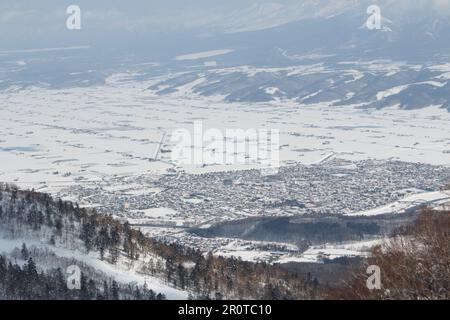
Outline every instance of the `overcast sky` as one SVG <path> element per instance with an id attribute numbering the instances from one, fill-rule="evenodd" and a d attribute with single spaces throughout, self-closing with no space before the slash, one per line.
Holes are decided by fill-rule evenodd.
<path id="1" fill-rule="evenodd" d="M 261 29 L 307 18 L 337 14 L 347 10 L 363 11 L 364 6 L 373 3 L 378 3 L 384 11 L 385 15 L 392 17 L 399 16 L 403 18 L 416 15 L 423 15 L 433 12 L 450 16 L 450 0 L 382 0 L 378 1 L 360 0 L 282 0 L 275 1 L 267 0 L 194 0 L 74 0 L 70 1 L 62 0 L 1 0 L 0 5 L 0 50 L 40 46 L 59 45 L 76 45 L 87 44 L 95 39 L 118 41 L 126 38 L 126 33 L 149 35 L 154 35 L 184 31 L 194 32 L 200 36 L 218 32 L 234 32 Z M 82 11 L 82 30 L 77 34 L 66 29 L 66 8 L 72 4 L 79 5 Z"/>

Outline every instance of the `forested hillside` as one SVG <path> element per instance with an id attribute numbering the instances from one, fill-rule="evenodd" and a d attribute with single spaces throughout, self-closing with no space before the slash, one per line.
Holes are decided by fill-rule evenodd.
<path id="1" fill-rule="evenodd" d="M 31 254 L 16 258 L 2 256 L 0 286 L 3 297 L 18 298 L 55 298 L 66 299 L 139 298 L 160 299 L 164 297 L 137 284 L 119 285 L 114 278 L 117 270 L 129 270 L 145 279 L 156 279 L 165 285 L 194 298 L 221 299 L 235 298 L 240 299 L 306 299 L 318 297 L 317 283 L 308 279 L 303 279 L 278 267 L 263 263 L 244 262 L 233 258 L 222 258 L 175 244 L 166 244 L 147 237 L 138 230 L 133 229 L 127 222 L 122 222 L 110 216 L 98 214 L 94 209 L 81 208 L 75 203 L 52 199 L 49 195 L 32 191 L 19 190 L 14 186 L 3 184 L 0 188 L 0 233 L 5 243 L 15 241 L 31 248 Z M 49 268 L 46 261 L 59 261 L 51 266 L 75 264 L 84 266 L 83 272 L 89 273 L 91 277 L 84 275 L 82 292 L 66 292 L 63 288 L 61 270 Z M 112 271 L 97 275 L 96 266 L 100 264 L 109 266 Z M 10 287 L 16 281 L 21 284 L 28 283 L 34 290 L 18 285 L 14 292 Z M 22 265 L 12 263 L 11 259 L 22 261 Z M 33 259 L 41 260 L 37 268 Z"/>
<path id="2" fill-rule="evenodd" d="M 450 211 L 438 211 L 427 209 L 422 212 L 414 224 L 401 229 L 389 240 L 383 245 L 374 248 L 371 256 L 366 262 L 364 267 L 354 272 L 352 279 L 346 286 L 337 290 L 333 290 L 328 294 L 328 298 L 339 299 L 376 299 L 399 300 L 446 300 L 450 298 Z M 366 272 L 367 266 L 378 266 L 380 270 L 381 289 L 377 290 L 369 290 L 366 284 L 368 276 Z"/>
<path id="3" fill-rule="evenodd" d="M 28 257 L 27 262 L 22 265 L 9 261 L 5 256 L 0 255 L 0 299 L 15 300 L 34 300 L 38 299 L 53 300 L 119 300 L 123 299 L 146 300 L 160 300 L 165 299 L 165 296 L 159 293 L 157 294 L 145 286 L 141 287 L 134 284 L 120 284 L 114 280 L 104 280 L 100 283 L 97 278 L 92 279 L 81 273 L 80 290 L 68 290 L 66 275 L 61 268 L 39 271 L 32 257 Z M 28 256 L 25 245 L 22 251 L 23 259 Z"/>

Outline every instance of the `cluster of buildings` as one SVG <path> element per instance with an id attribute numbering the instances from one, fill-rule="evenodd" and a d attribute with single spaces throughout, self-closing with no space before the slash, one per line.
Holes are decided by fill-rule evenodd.
<path id="1" fill-rule="evenodd" d="M 193 227 L 205 226 L 217 222 L 264 216 L 288 216 L 308 214 L 342 214 L 372 209 L 403 198 L 408 194 L 436 190 L 450 182 L 450 169 L 446 167 L 404 162 L 368 160 L 353 162 L 339 159 L 335 159 L 326 163 L 307 166 L 299 164 L 283 167 L 273 176 L 264 175 L 258 170 L 215 172 L 192 175 L 181 172 L 174 172 L 157 176 L 147 174 L 125 177 L 115 177 L 88 185 L 78 185 L 62 191 L 72 197 L 77 196 L 81 205 L 95 206 L 98 211 L 108 213 L 131 220 L 138 220 L 142 226 L 147 219 L 149 225 L 165 227 Z M 148 213 L 151 208 L 168 208 L 167 213 L 160 214 Z"/>

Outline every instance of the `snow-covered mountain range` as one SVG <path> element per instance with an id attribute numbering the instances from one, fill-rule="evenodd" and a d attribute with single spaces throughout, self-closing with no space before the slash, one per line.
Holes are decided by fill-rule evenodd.
<path id="1" fill-rule="evenodd" d="M 89 86 L 103 84 L 108 76 L 119 71 L 135 71 L 137 81 L 156 79 L 148 91 L 161 95 L 176 93 L 222 96 L 227 101 L 261 102 L 291 99 L 299 104 L 330 103 L 334 105 L 356 105 L 378 107 L 399 106 L 405 110 L 433 106 L 449 107 L 450 51 L 450 9 L 447 1 L 379 1 L 323 1 L 247 1 L 239 6 L 234 2 L 218 5 L 206 4 L 200 9 L 200 2 L 186 9 L 186 16 L 179 16 L 179 21 L 171 24 L 172 28 L 161 30 L 169 21 L 149 18 L 165 6 L 156 5 L 146 19 L 137 19 L 142 15 L 129 8 L 116 8 L 120 14 L 99 17 L 101 6 L 85 6 L 85 27 L 76 34 L 61 31 L 64 41 L 56 39 L 51 48 L 24 50 L 8 50 L 8 36 L 0 53 L 0 89 L 9 90 L 35 85 L 49 87 Z M 379 7 L 380 28 L 371 30 L 366 23 L 374 14 L 367 8 L 375 4 Z M 163 16 L 169 20 L 179 14 L 180 6 Z M 114 19 L 122 21 L 123 28 L 118 30 Z M 105 30 L 100 21 L 111 25 L 111 30 Z M 197 19 L 201 13 L 213 19 Z M 134 25 L 128 25 L 130 17 L 136 17 Z M 18 29 L 18 40 L 25 31 Z M 5 13 L 2 19 L 10 22 Z M 15 16 L 22 17 L 18 10 Z"/>

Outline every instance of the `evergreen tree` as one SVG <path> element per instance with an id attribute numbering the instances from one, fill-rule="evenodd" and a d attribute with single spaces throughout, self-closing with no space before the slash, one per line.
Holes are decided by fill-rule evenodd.
<path id="1" fill-rule="evenodd" d="M 37 277 L 37 270 L 36 265 L 31 257 L 29 257 L 28 260 L 27 264 L 25 265 L 25 269 L 26 271 L 28 276 L 32 279 Z"/>
<path id="2" fill-rule="evenodd" d="M 23 242 L 21 251 L 22 259 L 26 261 L 29 257 L 29 253 L 25 243 L 24 244 Z"/>
<path id="3" fill-rule="evenodd" d="M 119 300 L 119 290 L 117 282 L 114 280 L 112 281 L 111 290 L 111 299 L 114 300 Z"/>
<path id="4" fill-rule="evenodd" d="M 103 283 L 103 296 L 105 300 L 109 300 L 110 299 L 110 295 L 107 281 L 105 280 Z"/>

